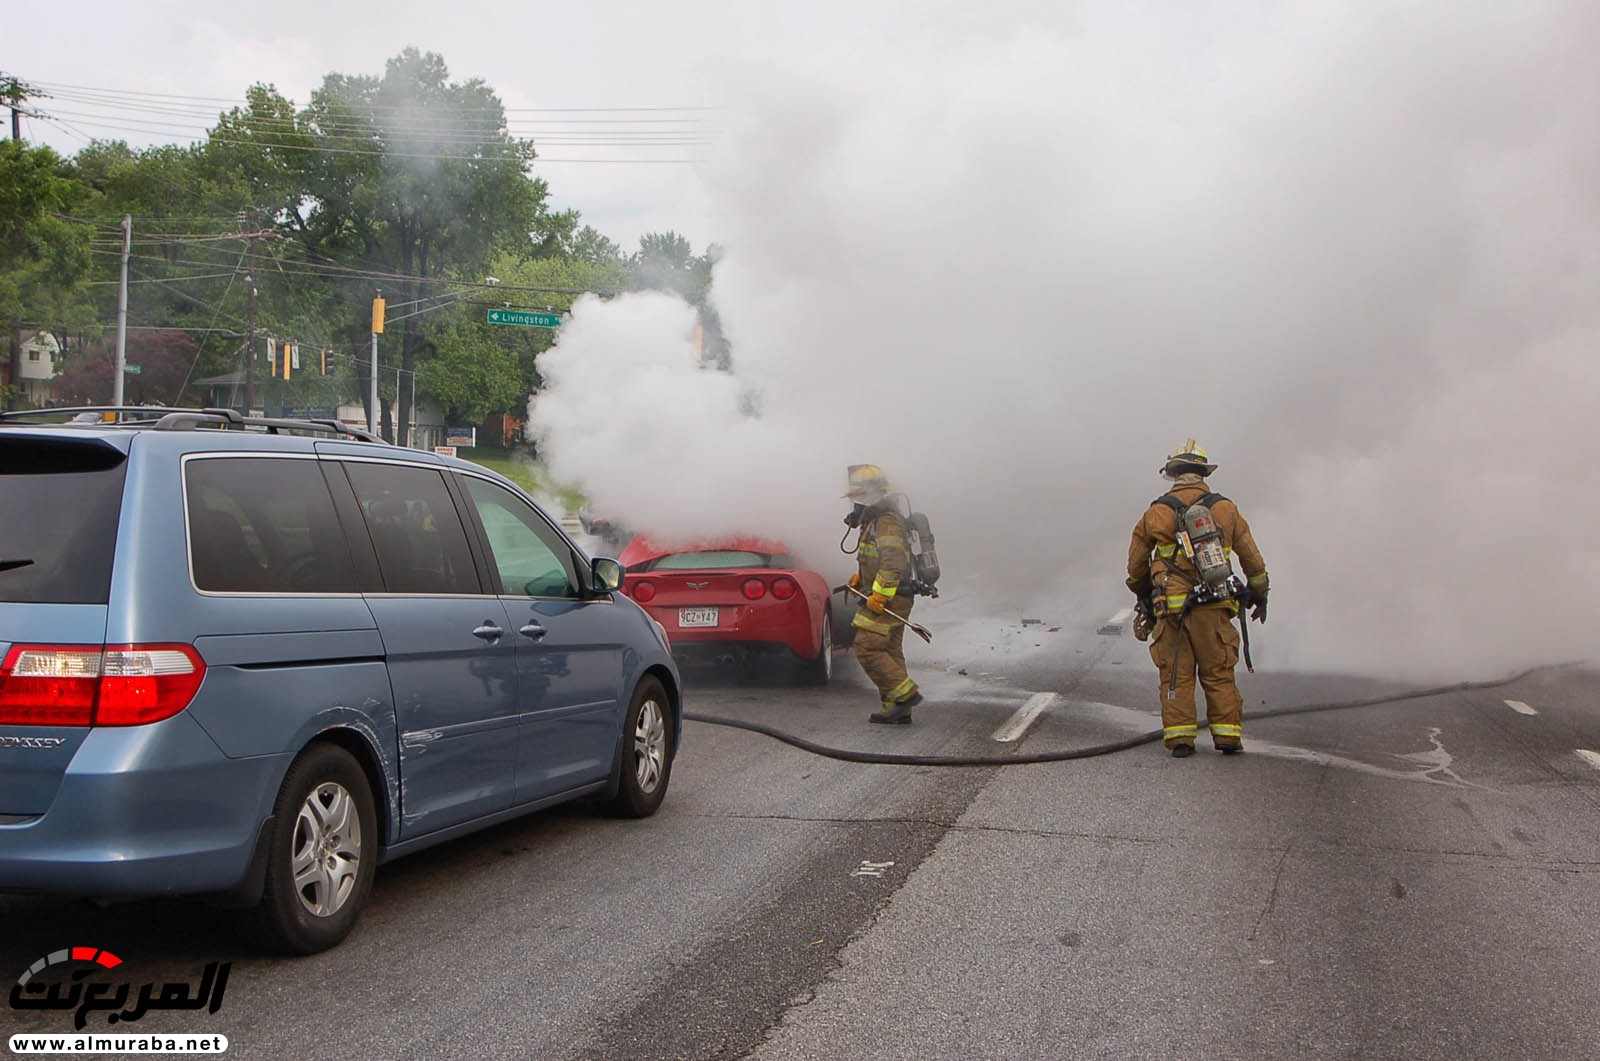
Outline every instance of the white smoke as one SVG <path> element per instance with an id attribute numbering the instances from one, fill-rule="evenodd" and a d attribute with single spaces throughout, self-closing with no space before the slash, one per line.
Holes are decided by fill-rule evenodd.
<path id="1" fill-rule="evenodd" d="M 1013 33 L 917 37 L 879 48 L 866 30 L 847 47 L 779 58 L 751 47 L 752 65 L 729 74 L 732 126 L 707 181 L 721 217 L 715 299 L 733 346 L 737 379 L 692 368 L 689 310 L 660 296 L 581 304 L 545 365 L 550 387 L 532 410 L 554 469 L 642 525 L 679 535 L 746 529 L 788 538 L 830 573 L 850 568 L 833 549 L 846 463 L 879 462 L 935 520 L 945 569 L 1000 610 L 1092 611 L 1118 605 L 1129 528 L 1163 485 L 1155 473 L 1165 455 L 1193 434 L 1222 466 L 1211 482 L 1249 516 L 1277 587 L 1257 656 L 1267 664 L 1470 678 L 1523 662 L 1594 654 L 1579 611 L 1600 577 L 1584 532 L 1600 519 L 1586 415 L 1600 386 L 1600 220 L 1592 201 L 1600 179 L 1600 88 L 1588 60 L 1600 43 L 1600 9 L 1577 1 L 1519 5 L 1456 2 L 1394 6 L 1211 4 L 1182 16 L 1117 4 L 1016 17 Z M 761 418 L 741 414 L 741 393 L 760 392 Z"/>

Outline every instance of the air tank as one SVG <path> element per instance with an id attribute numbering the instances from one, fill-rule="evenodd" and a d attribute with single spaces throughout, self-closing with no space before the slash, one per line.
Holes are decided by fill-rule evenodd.
<path id="1" fill-rule="evenodd" d="M 1216 586 L 1226 582 L 1232 575 L 1231 563 L 1224 549 L 1222 534 L 1216 526 L 1210 511 L 1206 506 L 1197 503 L 1189 507 L 1183 514 L 1183 528 L 1188 537 L 1192 552 L 1191 558 L 1202 580 L 1207 583 Z"/>

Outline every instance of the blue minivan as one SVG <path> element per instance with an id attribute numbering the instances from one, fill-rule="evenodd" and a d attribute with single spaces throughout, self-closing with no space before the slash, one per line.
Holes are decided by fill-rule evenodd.
<path id="1" fill-rule="evenodd" d="M 57 415 L 0 414 L 0 890 L 96 896 L 197 895 L 248 909 L 269 944 L 288 952 L 313 953 L 345 937 L 368 897 L 377 864 L 511 817 L 584 796 L 622 816 L 647 817 L 662 803 L 682 729 L 681 685 L 663 629 L 618 590 L 623 572 L 614 559 L 589 559 L 545 512 L 509 481 L 470 462 L 392 446 L 336 422 L 246 418 L 231 410 L 92 410 L 61 424 Z"/>

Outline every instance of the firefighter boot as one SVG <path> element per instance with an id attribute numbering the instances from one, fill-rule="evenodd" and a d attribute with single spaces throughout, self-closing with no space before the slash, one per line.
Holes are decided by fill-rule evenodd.
<path id="1" fill-rule="evenodd" d="M 877 711 L 869 715 L 869 722 L 884 724 L 910 724 L 912 720 L 911 713 L 912 708 L 921 703 L 923 698 L 919 692 L 913 692 L 910 696 L 896 703 L 886 703 Z"/>
<path id="2" fill-rule="evenodd" d="M 1191 743 L 1177 743 L 1170 746 L 1172 757 L 1182 758 L 1191 756 L 1195 754 L 1195 746 Z"/>

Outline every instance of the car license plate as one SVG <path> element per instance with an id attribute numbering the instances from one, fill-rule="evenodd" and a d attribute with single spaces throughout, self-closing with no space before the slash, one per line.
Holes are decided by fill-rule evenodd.
<path id="1" fill-rule="evenodd" d="M 700 627 L 715 627 L 718 622 L 718 608 L 712 607 L 710 608 L 681 608 L 679 615 L 679 624 L 681 628 Z"/>

